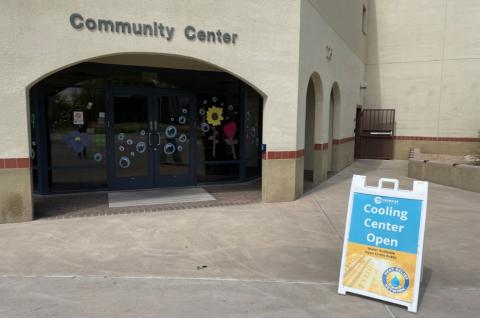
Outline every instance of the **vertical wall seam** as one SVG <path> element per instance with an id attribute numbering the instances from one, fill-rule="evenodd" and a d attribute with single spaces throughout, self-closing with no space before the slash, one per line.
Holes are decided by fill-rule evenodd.
<path id="1" fill-rule="evenodd" d="M 440 120 L 441 108 L 443 93 L 444 68 L 445 60 L 445 46 L 446 42 L 447 20 L 447 10 L 448 0 L 445 0 L 444 9 L 444 18 L 443 29 L 442 50 L 441 66 L 440 75 L 439 96 L 437 115 L 437 129 L 436 136 L 439 137 L 440 135 Z"/>

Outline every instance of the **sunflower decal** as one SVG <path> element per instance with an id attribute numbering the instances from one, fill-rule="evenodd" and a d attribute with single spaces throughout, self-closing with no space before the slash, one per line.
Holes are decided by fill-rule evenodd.
<path id="1" fill-rule="evenodd" d="M 207 122 L 211 125 L 215 127 L 221 125 L 222 120 L 224 119 L 223 116 L 223 109 L 215 106 L 211 106 L 207 111 Z"/>

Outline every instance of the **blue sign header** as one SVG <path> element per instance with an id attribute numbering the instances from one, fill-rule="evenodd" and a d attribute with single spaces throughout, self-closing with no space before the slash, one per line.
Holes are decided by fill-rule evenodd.
<path id="1" fill-rule="evenodd" d="M 353 200 L 349 238 L 350 242 L 389 249 L 408 253 L 417 254 L 422 204 L 422 200 L 407 199 L 360 193 L 353 193 Z"/>

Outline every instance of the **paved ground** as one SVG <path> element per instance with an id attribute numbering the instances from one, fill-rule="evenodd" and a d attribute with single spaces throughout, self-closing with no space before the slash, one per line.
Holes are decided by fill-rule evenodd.
<path id="1" fill-rule="evenodd" d="M 189 209 L 220 207 L 257 203 L 261 203 L 261 183 L 259 179 L 241 184 L 215 185 L 203 186 L 215 199 L 215 201 L 210 201 L 166 204 L 156 205 L 113 208 L 108 207 L 108 191 L 54 195 L 44 196 L 34 196 L 35 212 L 35 219 L 39 219 L 52 218 L 56 219 L 78 217 L 112 215 L 121 214 L 144 213 L 148 212 Z"/>
<path id="2" fill-rule="evenodd" d="M 404 308 L 352 295 L 340 296 L 336 292 L 349 186 L 352 173 L 366 174 L 372 184 L 380 176 L 401 178 L 401 185 L 411 186 L 411 181 L 406 176 L 406 161 L 368 161 L 362 160 L 310 191 L 301 199 L 292 203 L 244 205 L 77 218 L 40 220 L 28 223 L 0 225 L 0 317 L 299 317 L 416 317 Z M 425 274 L 418 317 L 478 317 L 480 313 L 480 239 L 478 232 L 480 221 L 480 194 L 431 184 L 425 250 Z"/>

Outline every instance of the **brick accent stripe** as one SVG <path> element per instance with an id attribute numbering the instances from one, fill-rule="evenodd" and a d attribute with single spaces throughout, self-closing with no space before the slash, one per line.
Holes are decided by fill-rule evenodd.
<path id="1" fill-rule="evenodd" d="M 318 151 L 320 151 L 327 150 L 328 148 L 328 143 L 325 143 L 321 144 L 315 144 L 314 149 Z"/>
<path id="2" fill-rule="evenodd" d="M 347 143 L 355 141 L 355 136 L 351 136 L 353 137 L 349 137 L 341 139 L 333 139 L 333 143 L 334 145 L 338 145 Z"/>
<path id="3" fill-rule="evenodd" d="M 396 140 L 410 140 L 431 141 L 440 141 L 459 142 L 480 142 L 480 138 L 462 137 L 434 137 L 414 136 L 394 136 L 395 141 Z"/>
<path id="4" fill-rule="evenodd" d="M 1 159 L 0 157 L 0 169 L 7 169 L 26 168 L 30 168 L 31 166 L 31 162 L 30 158 L 11 158 Z"/>
<path id="5" fill-rule="evenodd" d="M 305 156 L 304 155 L 304 149 L 300 149 L 302 150 L 290 151 L 269 151 L 265 153 L 262 154 L 262 158 L 263 160 L 284 159 L 294 159 Z"/>

